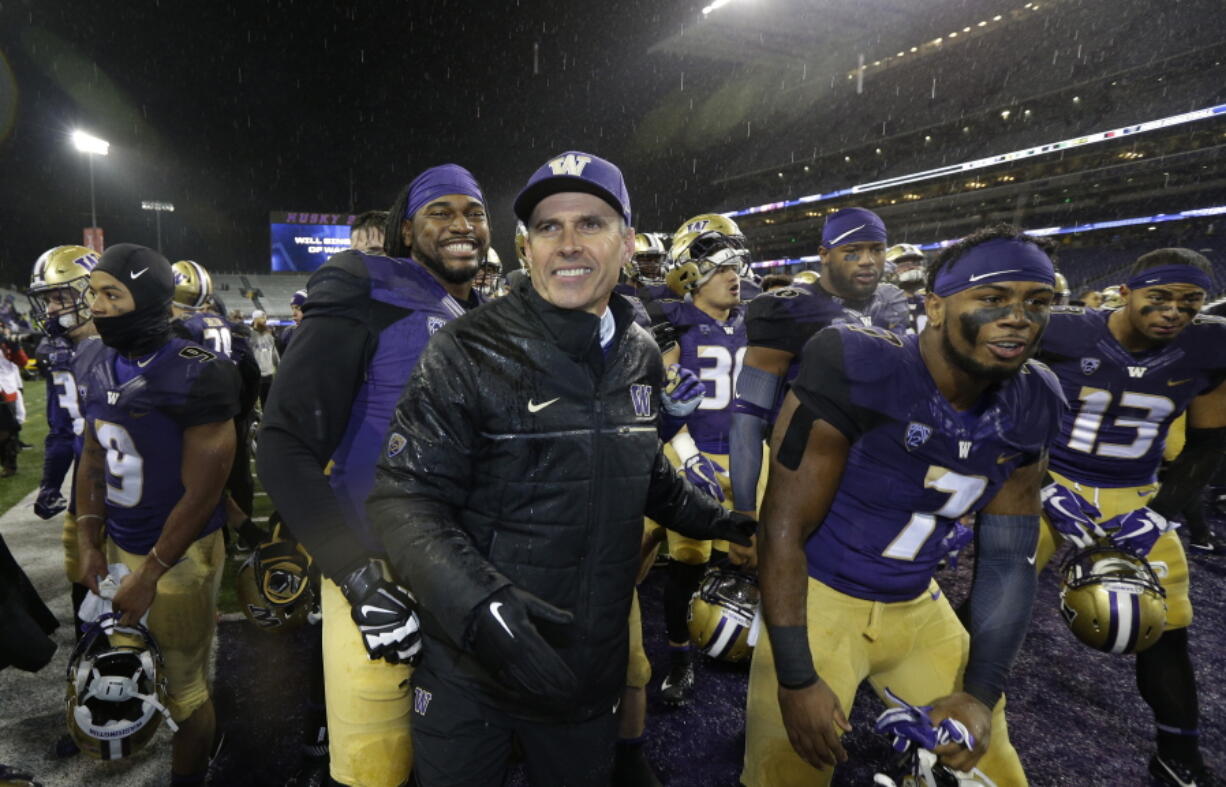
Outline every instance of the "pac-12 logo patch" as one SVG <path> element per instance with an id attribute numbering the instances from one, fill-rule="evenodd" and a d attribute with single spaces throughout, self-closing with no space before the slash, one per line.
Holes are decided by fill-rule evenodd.
<path id="1" fill-rule="evenodd" d="M 653 387 L 645 384 L 631 384 L 629 388 L 633 408 L 636 416 L 643 417 L 650 417 L 652 413 L 651 403 Z"/>
<path id="2" fill-rule="evenodd" d="M 413 700 L 414 710 L 418 715 L 425 716 L 432 698 L 432 692 L 419 687 L 415 687 Z"/>
<path id="3" fill-rule="evenodd" d="M 389 459 L 393 458 L 403 451 L 407 444 L 407 438 L 399 432 L 392 432 L 388 438 L 386 454 Z"/>
<path id="4" fill-rule="evenodd" d="M 910 422 L 907 427 L 905 438 L 905 445 L 908 451 L 914 450 L 925 444 L 932 436 L 933 430 L 930 426 L 916 422 Z"/>
<path id="5" fill-rule="evenodd" d="M 429 316 L 427 320 L 427 330 L 429 335 L 432 336 L 446 324 L 446 322 L 443 318 L 435 316 Z"/>
<path id="6" fill-rule="evenodd" d="M 1100 359 L 1093 357 L 1085 357 L 1081 359 L 1080 364 L 1081 371 L 1086 375 L 1092 375 L 1098 370 L 1101 364 Z"/>

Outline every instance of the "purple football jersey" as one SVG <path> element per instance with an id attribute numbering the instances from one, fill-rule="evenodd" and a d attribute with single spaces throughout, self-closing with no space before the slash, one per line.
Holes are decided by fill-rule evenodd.
<path id="1" fill-rule="evenodd" d="M 1142 353 L 1129 353 L 1112 335 L 1107 324 L 1111 311 L 1086 309 L 1082 307 L 1057 307 L 1042 341 L 1039 357 L 1055 371 L 1071 407 L 1062 420 L 1060 434 L 1051 451 L 1051 469 L 1069 478 L 1093 487 L 1126 487 L 1147 485 L 1155 482 L 1169 426 L 1185 410 L 1194 398 L 1211 390 L 1226 379 L 1226 319 L 1206 315 L 1198 316 L 1172 342 Z"/>
<path id="2" fill-rule="evenodd" d="M 167 517 L 185 492 L 181 478 L 184 430 L 193 426 L 230 420 L 238 412 L 239 378 L 233 364 L 189 341 L 175 337 L 149 358 L 132 361 L 120 358 L 114 349 L 104 347 L 95 363 L 78 380 L 84 416 L 106 453 L 106 535 L 127 552 L 144 555 L 156 543 Z M 200 536 L 210 533 L 223 525 L 225 513 L 220 497 Z"/>
<path id="3" fill-rule="evenodd" d="M 882 329 L 846 325 L 825 329 L 806 346 L 800 372 L 791 387 L 801 402 L 820 418 L 838 428 L 852 444 L 832 507 L 805 545 L 809 575 L 847 595 L 886 602 L 908 600 L 924 592 L 946 550 L 942 543 L 959 517 L 983 509 L 1017 468 L 1037 461 L 1056 434 L 1060 417 L 1067 406 L 1054 376 L 1043 364 L 1029 360 L 1016 376 L 986 392 L 977 407 L 968 412 L 957 412 L 939 391 L 921 357 L 916 336 L 901 337 Z"/>
<path id="4" fill-rule="evenodd" d="M 686 420 L 686 426 L 700 451 L 711 454 L 727 454 L 729 450 L 728 435 L 731 421 L 733 394 L 746 349 L 747 338 L 743 314 L 740 308 L 734 308 L 726 322 L 721 322 L 709 316 L 692 303 L 675 300 L 657 300 L 647 306 L 655 324 L 663 320 L 672 324 L 677 331 L 680 350 L 680 365 L 698 374 L 704 385 L 705 396 L 699 407 Z"/>

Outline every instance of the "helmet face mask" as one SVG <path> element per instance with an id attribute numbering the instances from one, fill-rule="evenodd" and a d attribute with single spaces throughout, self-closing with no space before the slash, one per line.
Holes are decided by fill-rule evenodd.
<path id="1" fill-rule="evenodd" d="M 108 760 L 124 758 L 140 750 L 155 734 L 163 718 L 174 731 L 178 729 L 167 709 L 166 681 L 161 674 L 162 658 L 155 639 L 143 625 L 119 627 L 117 614 L 109 613 L 90 625 L 69 659 L 67 674 L 68 682 L 66 707 L 69 732 L 79 748 L 94 758 Z M 111 645 L 108 636 L 119 633 L 125 641 L 132 638 L 133 644 Z"/>
<path id="2" fill-rule="evenodd" d="M 671 266 L 666 282 L 679 296 L 694 292 L 718 272 L 729 267 L 735 268 L 738 277 L 744 278 L 749 271 L 748 253 L 742 240 L 715 232 L 706 232 L 698 234 L 684 234 L 676 241 L 670 254 Z"/>
<path id="3" fill-rule="evenodd" d="M 753 651 L 748 639 L 760 600 L 760 594 L 756 581 L 751 575 L 723 568 L 713 567 L 705 575 L 691 600 L 688 625 L 692 642 L 702 651 L 713 658 L 735 663 L 745 661 Z"/>
<path id="4" fill-rule="evenodd" d="M 1063 580 L 1060 593 L 1062 617 L 1077 638 L 1090 647 L 1110 653 L 1138 653 L 1153 645 L 1161 636 L 1165 626 L 1167 610 L 1164 592 L 1151 566 L 1145 560 L 1109 547 L 1092 547 L 1073 554 L 1062 567 Z"/>
<path id="5" fill-rule="evenodd" d="M 649 286 L 664 285 L 668 271 L 668 256 L 662 239 L 655 233 L 640 233 L 635 235 L 635 251 L 625 265 L 623 271 L 628 279 Z"/>
<path id="6" fill-rule="evenodd" d="M 93 320 L 86 296 L 89 283 L 89 275 L 98 262 L 98 255 L 90 249 L 79 246 L 60 246 L 49 250 L 39 257 L 33 269 L 27 295 L 31 308 L 31 318 L 37 329 L 49 336 L 60 336 L 68 334 Z"/>

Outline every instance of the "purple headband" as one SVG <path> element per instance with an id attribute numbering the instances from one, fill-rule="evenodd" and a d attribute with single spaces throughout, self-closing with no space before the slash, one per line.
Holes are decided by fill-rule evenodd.
<path id="1" fill-rule="evenodd" d="M 887 238 L 886 228 L 881 218 L 871 210 L 855 207 L 841 209 L 827 219 L 822 232 L 822 245 L 829 250 L 841 245 L 862 242 L 886 242 Z"/>
<path id="2" fill-rule="evenodd" d="M 419 209 L 440 197 L 451 194 L 464 194 L 485 203 L 480 186 L 472 174 L 462 166 L 454 164 L 444 164 L 426 169 L 414 179 L 410 185 L 405 218 L 411 220 Z"/>
<path id="3" fill-rule="evenodd" d="M 1031 281 L 1054 285 L 1055 271 L 1051 259 L 1034 243 L 1007 238 L 996 238 L 971 247 L 961 256 L 939 270 L 935 278 L 933 293 L 943 297 L 974 287 L 1008 281 Z"/>
<path id="4" fill-rule="evenodd" d="M 1188 284 L 1199 287 L 1207 292 L 1212 292 L 1212 281 L 1209 275 L 1200 269 L 1190 265 L 1173 264 L 1151 268 L 1140 272 L 1129 279 L 1126 284 L 1130 290 L 1139 289 L 1166 284 Z"/>

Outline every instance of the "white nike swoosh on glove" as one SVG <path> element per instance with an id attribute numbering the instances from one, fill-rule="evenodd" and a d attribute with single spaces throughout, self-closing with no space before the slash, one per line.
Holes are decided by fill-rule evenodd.
<path id="1" fill-rule="evenodd" d="M 514 640 L 515 636 L 509 627 L 505 622 L 499 612 L 499 608 L 503 606 L 503 602 L 491 602 L 489 609 L 491 614 L 508 635 Z"/>

